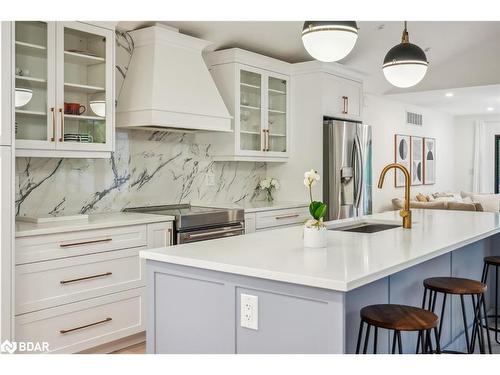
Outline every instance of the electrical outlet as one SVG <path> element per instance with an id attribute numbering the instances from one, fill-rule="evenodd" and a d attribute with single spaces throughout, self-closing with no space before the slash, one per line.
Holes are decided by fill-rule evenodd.
<path id="1" fill-rule="evenodd" d="M 240 297 L 241 310 L 240 317 L 240 323 L 241 327 L 247 328 L 255 330 L 258 330 L 258 296 L 251 295 L 245 294 L 241 294 Z"/>

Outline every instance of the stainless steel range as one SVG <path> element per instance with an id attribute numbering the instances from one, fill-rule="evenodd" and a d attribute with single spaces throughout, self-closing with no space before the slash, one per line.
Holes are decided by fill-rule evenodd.
<path id="1" fill-rule="evenodd" d="M 173 216 L 175 217 L 174 236 L 174 244 L 179 244 L 233 236 L 244 234 L 245 230 L 244 223 L 244 210 L 194 206 L 185 204 L 181 205 L 168 205 L 130 208 L 125 209 L 124 211 Z"/>

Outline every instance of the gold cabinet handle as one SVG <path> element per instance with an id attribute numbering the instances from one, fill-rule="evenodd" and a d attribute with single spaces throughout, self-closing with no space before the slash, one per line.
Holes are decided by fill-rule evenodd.
<path id="1" fill-rule="evenodd" d="M 173 233 L 172 228 L 168 228 L 166 234 L 165 242 L 165 246 L 168 246 L 173 244 Z"/>
<path id="2" fill-rule="evenodd" d="M 72 247 L 77 246 L 93 244 L 100 243 L 109 242 L 113 240 L 110 238 L 105 238 L 107 239 L 102 239 L 85 241 L 73 243 L 63 244 L 58 245 L 62 248 Z"/>
<path id="3" fill-rule="evenodd" d="M 66 334 L 71 332 L 87 328 L 104 323 L 112 321 L 112 317 L 108 317 L 104 319 L 93 323 L 88 324 L 73 328 L 60 330 L 59 332 L 62 334 Z"/>
<path id="4" fill-rule="evenodd" d="M 112 275 L 112 272 L 108 272 L 104 273 L 95 275 L 78 278 L 68 280 L 64 280 L 60 281 L 60 284 L 64 285 L 76 282 L 88 280 Z"/>
<path id="5" fill-rule="evenodd" d="M 269 129 L 266 129 L 265 132 L 266 136 L 265 138 L 266 142 L 264 143 L 266 143 L 266 147 L 265 151 L 270 151 L 269 146 Z"/>
<path id="6" fill-rule="evenodd" d="M 348 112 L 348 97 L 346 96 L 342 96 L 343 102 L 343 109 L 342 113 L 345 114 L 349 113 Z"/>
<path id="7" fill-rule="evenodd" d="M 295 218 L 301 216 L 298 214 L 291 214 L 287 215 L 279 216 L 275 217 L 276 220 L 287 219 Z"/>
<path id="8" fill-rule="evenodd" d="M 56 124 L 55 113 L 55 108 L 53 107 L 50 108 L 52 119 L 52 134 L 51 141 L 54 142 L 56 134 L 55 135 L 56 129 Z"/>
<path id="9" fill-rule="evenodd" d="M 262 129 L 262 134 L 261 143 L 262 151 L 266 151 L 266 130 L 264 129 Z"/>
<path id="10" fill-rule="evenodd" d="M 61 121 L 61 137 L 59 139 L 60 142 L 63 142 L 64 140 L 64 113 L 62 108 L 59 108 L 59 110 Z"/>

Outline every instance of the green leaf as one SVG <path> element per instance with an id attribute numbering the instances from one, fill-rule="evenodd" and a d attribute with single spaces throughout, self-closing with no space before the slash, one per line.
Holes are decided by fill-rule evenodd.
<path id="1" fill-rule="evenodd" d="M 309 207 L 309 211 L 311 215 L 314 219 L 319 220 L 325 216 L 326 212 L 327 206 L 325 203 L 317 201 L 312 201 Z"/>

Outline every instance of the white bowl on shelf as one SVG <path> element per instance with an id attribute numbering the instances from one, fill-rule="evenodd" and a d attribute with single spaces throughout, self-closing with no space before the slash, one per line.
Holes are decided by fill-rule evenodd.
<path id="1" fill-rule="evenodd" d="M 15 88 L 15 106 L 16 108 L 21 107 L 27 104 L 31 99 L 33 95 L 33 91 L 31 89 L 21 88 Z"/>
<path id="2" fill-rule="evenodd" d="M 105 109 L 105 101 L 90 101 L 89 103 L 90 107 L 95 114 L 100 117 L 105 117 L 106 112 Z"/>

